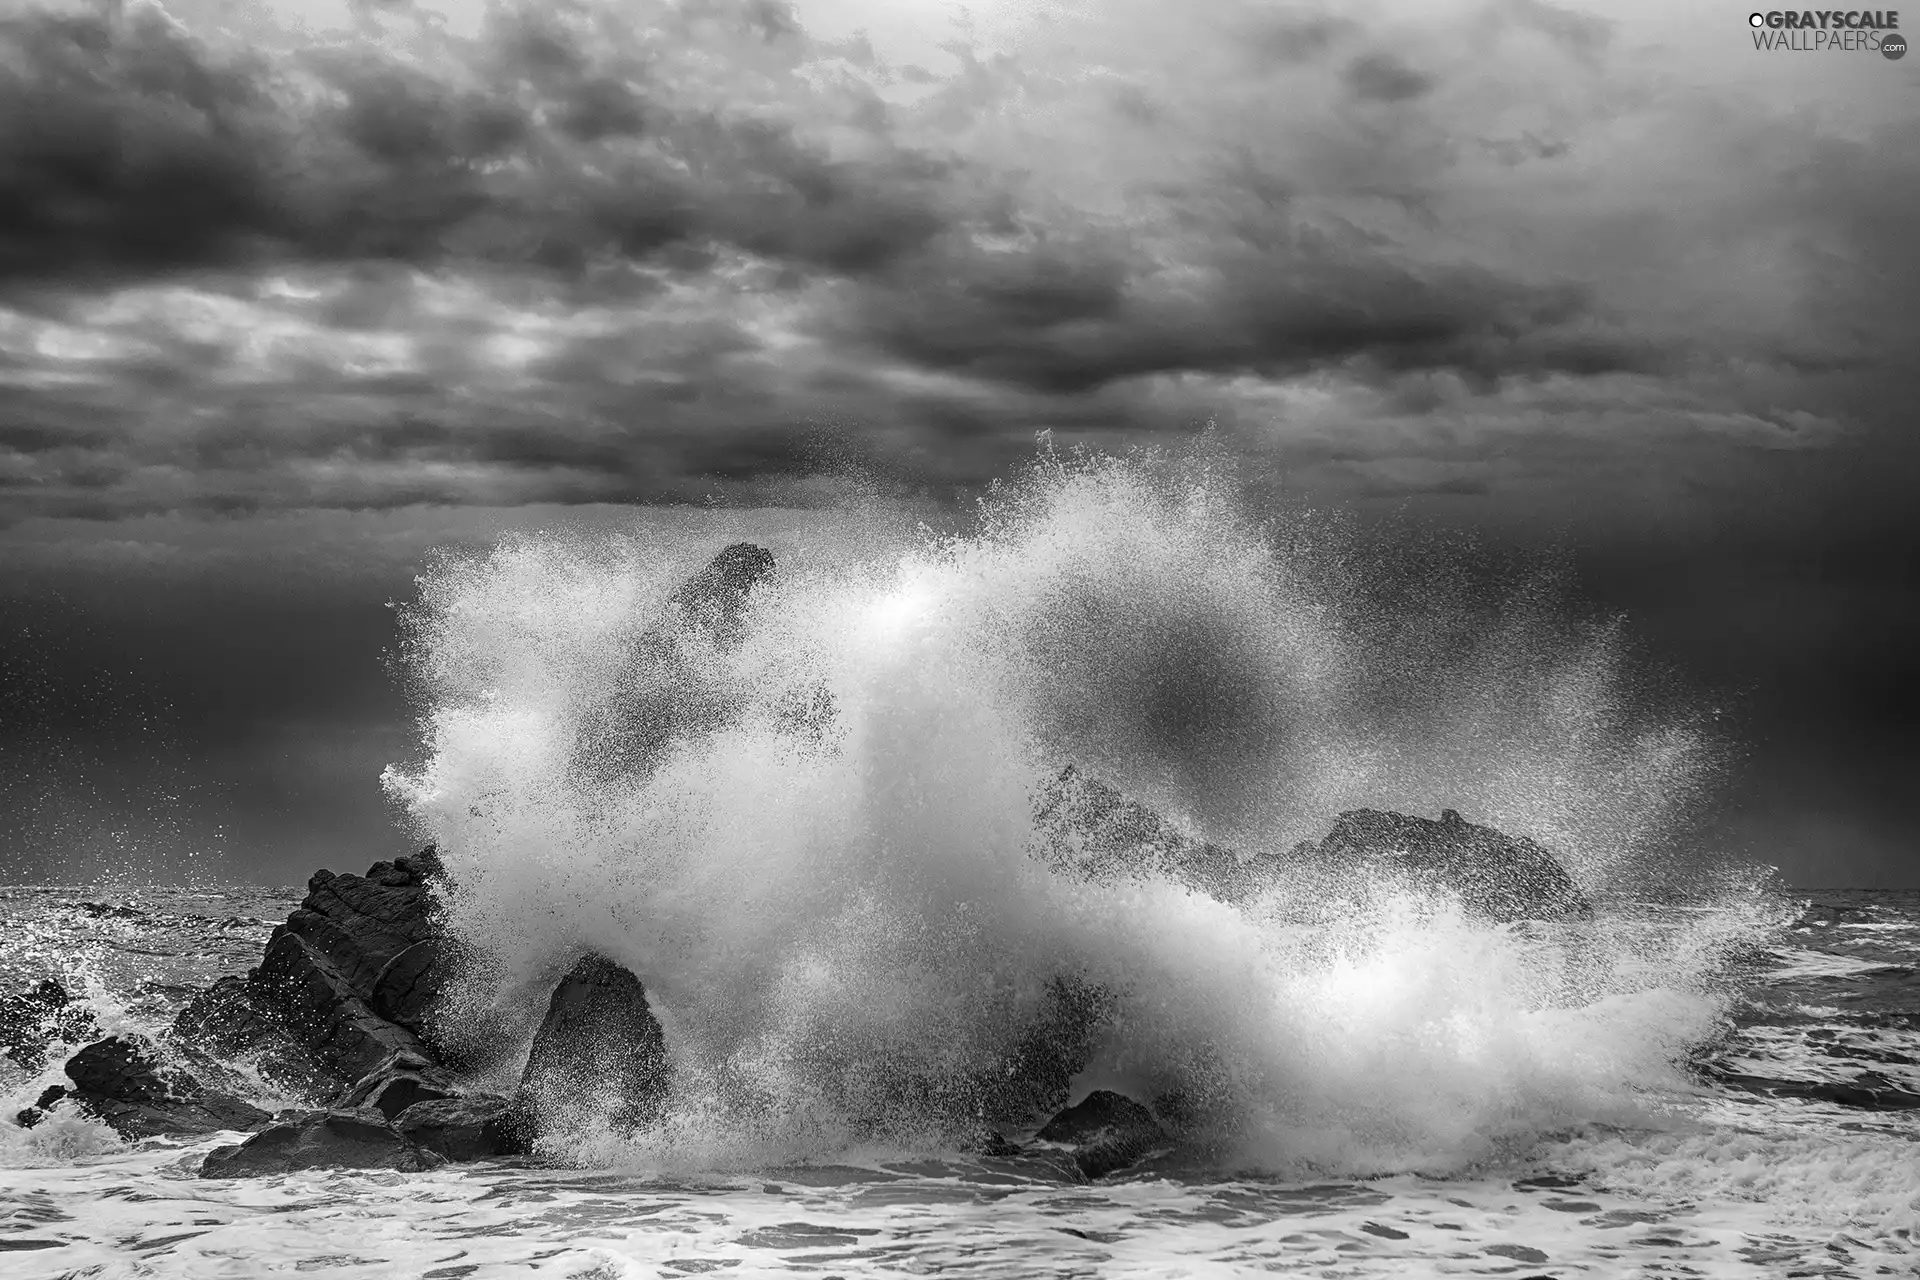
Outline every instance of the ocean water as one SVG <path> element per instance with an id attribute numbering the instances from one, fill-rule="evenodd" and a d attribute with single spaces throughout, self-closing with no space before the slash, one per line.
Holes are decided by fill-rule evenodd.
<path id="1" fill-rule="evenodd" d="M 59 1117 L 28 1131 L 0 1123 L 0 1267 L 8 1277 L 252 1276 L 317 1272 L 340 1277 L 810 1275 L 1184 1275 L 1837 1276 L 1910 1275 L 1920 1268 L 1920 1112 L 1862 1109 L 1711 1085 L 1678 1075 L 1667 1090 L 1647 1093 L 1639 1122 L 1576 1123 L 1448 1170 L 1295 1177 L 1180 1166 L 1174 1159 L 1081 1186 L 1015 1162 L 874 1149 L 782 1166 L 673 1173 L 542 1160 L 445 1168 L 426 1174 L 307 1173 L 257 1180 L 199 1180 L 196 1164 L 219 1140 L 124 1144 L 95 1123 Z M 1808 894 L 1803 915 L 1771 931 L 1742 962 L 1723 1030 L 1702 1055 L 1741 1073 L 1791 1081 L 1854 1081 L 1866 1072 L 1920 1090 L 1920 893 L 1845 891 Z M 110 1027 L 157 1029 L 194 983 L 246 967 L 265 937 L 265 923 L 297 902 L 295 891 L 13 886 L 0 890 L 0 979 L 10 988 L 51 973 L 74 985 Z M 59 1076 L 57 1067 L 32 1079 L 0 1062 L 0 1095 L 8 1118 Z M 1651 927 L 1686 929 L 1661 908 L 1619 905 Z M 140 914 L 97 918 L 75 904 L 102 900 Z"/>
<path id="2" fill-rule="evenodd" d="M 1256 520 L 1206 462 L 1049 458 L 990 496 L 965 534 L 938 535 L 874 510 L 770 540 L 779 568 L 731 629 L 650 631 L 672 591 L 719 548 L 665 537 L 558 531 L 430 566 L 408 611 L 404 659 L 423 707 L 419 750 L 383 780 L 448 866 L 443 923 L 469 959 L 441 1016 L 487 1088 L 509 1087 L 555 978 L 588 948 L 641 974 L 667 1036 L 674 1086 L 658 1124 L 635 1136 L 578 1124 L 522 1159 L 417 1174 L 308 1173 L 239 1182 L 197 1179 L 198 1160 L 220 1140 L 126 1144 L 79 1116 L 6 1124 L 60 1072 L 0 1074 L 0 1265 L 8 1276 L 373 1276 L 996 1275 L 1902 1275 L 1920 1266 L 1920 1111 L 1837 1103 L 1920 1090 L 1920 895 L 1847 891 L 1802 895 L 1690 836 L 1731 756 L 1704 709 L 1634 661 L 1619 623 L 1585 616 L 1551 573 L 1518 572 L 1493 591 L 1442 547 L 1383 549 L 1316 516 Z M 1240 849 L 1287 850 L 1356 806 L 1464 815 L 1551 846 L 1597 906 L 1592 922 L 1490 924 L 1445 893 L 1363 873 L 1286 879 L 1234 907 L 1192 892 L 1151 863 L 1100 872 L 1035 850 L 1034 796 L 1068 762 L 1153 806 L 1185 832 Z M 0 985 L 59 977 L 112 1029 L 159 1028 L 198 983 L 249 967 L 295 891 L 36 885 L 2 891 Z M 1005 1110 L 995 1074 L 1054 1008 L 1063 979 L 1097 995 L 1106 1021 L 1073 1088 L 1179 1102 L 1180 1142 L 1131 1171 L 1087 1185 L 1044 1160 L 966 1157 L 962 1138 Z"/>

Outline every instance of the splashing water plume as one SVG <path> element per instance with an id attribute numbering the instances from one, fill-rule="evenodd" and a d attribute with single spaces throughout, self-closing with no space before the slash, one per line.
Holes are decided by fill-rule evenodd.
<path id="1" fill-rule="evenodd" d="M 665 1031 L 675 1082 L 664 1120 L 632 1140 L 570 1141 L 574 1159 L 745 1165 L 871 1146 L 934 1148 L 1001 1112 L 1009 1065 L 1077 992 L 1100 1010 L 1073 1094 L 1114 1086 L 1179 1116 L 1191 1149 L 1235 1167 L 1353 1172 L 1454 1168 L 1586 1121 L 1647 1121 L 1651 1096 L 1686 1088 L 1677 1065 L 1722 1017 L 1713 974 L 1770 919 L 1758 894 L 1725 892 L 1684 939 L 1654 937 L 1604 908 L 1595 921 L 1548 928 L 1477 922 L 1444 896 L 1376 892 L 1329 911 L 1324 889 L 1285 884 L 1233 907 L 1154 874 L 1102 880 L 1064 874 L 1033 854 L 1034 795 L 1068 762 L 1152 806 L 1183 831 L 1247 851 L 1284 851 L 1349 808 L 1458 809 L 1552 846 L 1588 890 L 1619 890 L 1705 776 L 1713 754 L 1683 719 L 1645 725 L 1628 711 L 1616 634 L 1558 624 L 1538 593 L 1489 612 L 1440 591 L 1358 586 L 1338 536 L 1311 522 L 1261 526 L 1238 506 L 1230 480 L 1199 464 L 1051 456 L 987 498 L 972 534 L 773 548 L 780 568 L 749 597 L 736 636 L 658 626 L 673 589 L 715 550 L 656 539 L 524 537 L 424 580 L 411 657 L 428 701 L 426 764 L 387 780 L 441 847 L 453 882 L 447 924 L 474 960 L 461 1015 L 497 1045 L 526 1044 L 554 978 L 584 950 L 598 950 L 640 974 Z M 619 757 L 606 724 L 644 729 L 645 754 Z"/>

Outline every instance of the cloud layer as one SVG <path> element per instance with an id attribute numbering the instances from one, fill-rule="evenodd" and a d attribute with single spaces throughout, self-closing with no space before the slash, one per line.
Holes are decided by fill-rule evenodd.
<path id="1" fill-rule="evenodd" d="M 1920 189 L 1910 108 L 1883 94 L 1843 117 L 1814 109 L 1880 64 L 1768 82 L 1731 25 L 1720 50 L 1646 44 L 1649 30 L 1527 0 L 1443 9 L 1318 12 L 1205 0 L 1178 9 L 1123 0 L 951 44 L 941 67 L 889 64 L 867 42 L 809 36 L 805 14 L 767 0 L 499 6 L 467 29 L 406 5 L 360 5 L 357 24 L 315 32 L 261 18 L 236 34 L 213 7 L 45 5 L 0 20 L 0 517 L 398 504 L 805 497 L 801 477 L 852 463 L 884 483 L 945 493 L 981 482 L 1030 450 L 1034 431 L 1109 445 L 1213 422 L 1234 448 L 1362 494 L 1552 489 L 1628 453 L 1708 479 L 1752 452 L 1805 451 L 1875 428 L 1875 382 L 1916 334 L 1901 299 L 1920 283 L 1898 241 Z M 1688 57 L 1744 68 L 1702 90 Z"/>

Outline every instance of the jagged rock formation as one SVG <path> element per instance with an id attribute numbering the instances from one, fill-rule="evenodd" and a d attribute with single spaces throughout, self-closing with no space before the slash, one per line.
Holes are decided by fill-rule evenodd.
<path id="1" fill-rule="evenodd" d="M 343 1078 L 340 1068 L 319 1056 L 291 1031 L 284 1008 L 271 996 L 258 990 L 247 976 L 228 975 L 193 996 L 172 1022 L 166 1036 L 187 1056 L 224 1062 L 250 1058 L 261 1077 L 291 1095 L 317 1100 L 333 1095 L 341 1086 Z"/>
<path id="2" fill-rule="evenodd" d="M 460 1085 L 451 1072 L 425 1057 L 403 1051 L 390 1056 L 333 1102 L 335 1107 L 349 1109 L 371 1108 L 379 1111 L 391 1121 L 416 1103 L 451 1099 L 461 1094 Z"/>
<path id="3" fill-rule="evenodd" d="M 304 902 L 272 933 L 260 965 L 244 979 L 226 977 L 195 997 L 177 1016 L 170 1033 L 180 1041 L 226 1058 L 260 1052 L 263 1074 L 316 1098 L 328 1096 L 398 1053 L 437 1061 L 428 1013 L 446 977 L 442 941 L 433 923 L 432 883 L 441 866 L 431 846 L 414 856 L 374 864 L 365 876 L 316 871 Z"/>
<path id="4" fill-rule="evenodd" d="M 66 1086 L 52 1085 L 43 1090 L 33 1105 L 14 1114 L 15 1123 L 24 1129 L 30 1129 L 36 1126 L 53 1106 L 69 1095 L 70 1091 Z"/>
<path id="5" fill-rule="evenodd" d="M 1424 887 L 1454 891 L 1470 911 L 1494 920 L 1559 920 L 1591 918 L 1591 905 L 1556 859 L 1530 839 L 1510 837 L 1495 829 L 1468 823 L 1455 810 L 1446 810 L 1438 821 L 1377 810 L 1357 810 L 1343 813 L 1328 836 L 1310 851 L 1322 866 L 1360 866 Z"/>
<path id="6" fill-rule="evenodd" d="M 413 857 L 375 864 L 364 877 L 320 871 L 310 879 L 308 896 L 284 924 L 275 929 L 250 985 L 280 1012 L 288 1027 L 315 1053 L 347 1079 L 357 1079 L 396 1051 L 434 1057 L 425 1037 L 425 1016 L 441 977 L 434 963 L 439 945 L 431 920 L 431 878 L 441 870 L 436 853 L 430 848 Z"/>
<path id="7" fill-rule="evenodd" d="M 1229 849 L 1185 836 L 1154 811 L 1069 765 L 1043 791 L 1035 803 L 1036 853 L 1063 871 L 1095 879 L 1156 874 L 1229 903 L 1239 903 L 1293 876 L 1304 882 L 1356 884 L 1382 882 L 1455 892 L 1469 911 L 1496 921 L 1589 919 L 1592 907 L 1554 856 L 1532 841 L 1466 822 L 1451 809 L 1438 821 L 1375 810 L 1346 811 L 1320 843 L 1303 842 L 1288 853 L 1243 856 Z"/>
<path id="8" fill-rule="evenodd" d="M 518 1104 L 534 1129 L 542 1132 L 599 1125 L 618 1131 L 634 1131 L 658 1117 L 667 1089 L 667 1058 L 661 1028 L 648 1005 L 642 983 L 630 971 L 598 955 L 589 955 L 579 960 L 555 988 L 544 1020 L 534 1040 L 522 1081 Z"/>
<path id="9" fill-rule="evenodd" d="M 1244 862 L 1231 850 L 1182 835 L 1156 812 L 1069 764 L 1040 794 L 1034 810 L 1038 853 L 1059 869 L 1093 879 L 1159 874 L 1226 902 L 1239 902 L 1271 883 L 1277 872 L 1277 860 L 1260 858 Z"/>
<path id="10" fill-rule="evenodd" d="M 602 705 L 583 717 L 573 754 L 573 769 L 580 777 L 602 781 L 650 772 L 672 741 L 722 726 L 739 713 L 736 692 L 711 679 L 685 643 L 689 638 L 723 650 L 736 646 L 741 639 L 745 606 L 752 590 L 772 572 L 775 563 L 770 551 L 749 543 L 731 544 L 669 597 L 663 614 L 637 633 L 629 659 Z"/>
<path id="11" fill-rule="evenodd" d="M 64 1069 L 74 1086 L 67 1096 L 87 1112 L 94 1114 L 125 1138 L 133 1139 L 164 1135 L 183 1136 L 257 1127 L 270 1122 L 271 1115 L 237 1098 L 208 1088 L 186 1072 L 165 1066 L 153 1043 L 139 1038 L 115 1036 L 93 1043 L 71 1056 Z"/>

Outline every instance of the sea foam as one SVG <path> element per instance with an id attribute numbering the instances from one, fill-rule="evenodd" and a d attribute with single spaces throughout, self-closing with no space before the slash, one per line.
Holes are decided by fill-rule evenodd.
<path id="1" fill-rule="evenodd" d="M 587 1161 L 720 1165 L 823 1156 L 857 1147 L 939 1148 L 967 1132 L 1025 1032 L 1051 1015 L 1064 980 L 1100 995 L 1107 1018 L 1075 1094 L 1102 1084 L 1181 1108 L 1191 1149 L 1226 1167 L 1346 1173 L 1454 1169 L 1587 1122 L 1658 1124 L 1666 1100 L 1685 1096 L 1684 1055 L 1721 1026 L 1725 962 L 1776 922 L 1763 896 L 1732 877 L 1678 927 L 1604 907 L 1671 846 L 1672 827 L 1710 778 L 1716 747 L 1684 705 L 1644 706 L 1617 625 L 1581 623 L 1537 581 L 1492 600 L 1456 567 L 1370 566 L 1353 533 L 1316 517 L 1256 521 L 1208 463 L 1051 456 L 986 499 L 968 532 L 943 536 L 877 519 L 770 541 L 779 569 L 750 598 L 737 645 L 689 629 L 664 646 L 647 638 L 673 590 L 719 548 L 663 536 L 522 536 L 423 577 L 407 657 L 424 704 L 422 762 L 389 770 L 386 784 L 441 849 L 453 883 L 446 921 L 470 960 L 449 1014 L 509 1072 L 559 971 L 589 948 L 627 965 L 644 980 L 674 1057 L 675 1099 L 658 1129 L 560 1152 Z M 1357 806 L 1432 814 L 1444 807 L 1549 845 L 1604 906 L 1595 922 L 1554 927 L 1486 924 L 1442 896 L 1352 895 L 1288 884 L 1234 908 L 1152 875 L 1098 882 L 1059 874 L 1031 853 L 1035 792 L 1069 763 L 1156 808 L 1186 832 L 1246 851 L 1287 849 Z M 664 748 L 630 768 L 595 759 L 589 725 L 643 717 Z"/>

